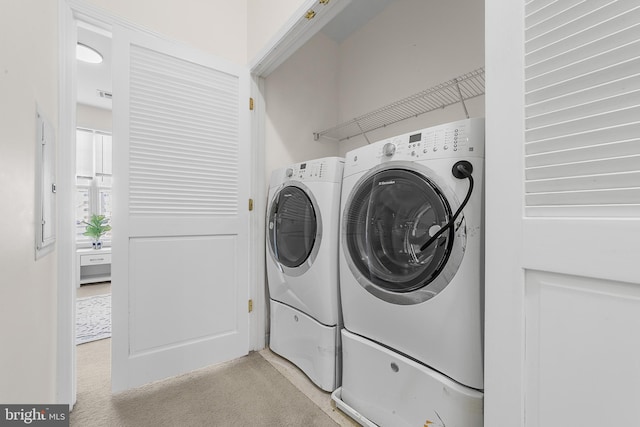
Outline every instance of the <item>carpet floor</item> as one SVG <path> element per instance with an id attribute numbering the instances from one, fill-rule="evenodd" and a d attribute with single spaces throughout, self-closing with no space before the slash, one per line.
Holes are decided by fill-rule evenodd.
<path id="1" fill-rule="evenodd" d="M 109 353 L 111 340 L 107 339 L 78 346 L 78 399 L 70 418 L 70 425 L 79 427 L 108 426 L 120 427 L 209 426 L 333 426 L 339 425 L 324 412 L 258 353 L 252 353 L 242 358 L 114 395 L 110 393 L 109 358 L 96 355 Z"/>

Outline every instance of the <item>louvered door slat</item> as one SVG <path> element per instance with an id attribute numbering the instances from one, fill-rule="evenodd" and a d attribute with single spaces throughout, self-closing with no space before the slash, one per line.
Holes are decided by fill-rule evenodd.
<path id="1" fill-rule="evenodd" d="M 624 173 L 580 176 L 561 179 L 531 180 L 526 183 L 526 191 L 529 193 L 542 193 L 572 191 L 579 191 L 593 189 L 603 189 L 614 188 L 618 189 L 629 188 L 640 188 L 640 172 L 626 172 Z"/>
<path id="2" fill-rule="evenodd" d="M 527 156 L 526 162 L 529 167 L 545 166 L 563 164 L 575 162 L 604 159 L 612 153 L 615 153 L 620 156 L 631 156 L 640 152 L 640 139 L 589 146 L 582 146 L 578 148 L 547 152 L 540 154 L 535 154 Z"/>
<path id="3" fill-rule="evenodd" d="M 638 166 L 640 161 L 640 154 L 637 155 L 593 160 L 584 162 L 566 163 L 540 167 L 527 167 L 525 171 L 525 177 L 527 180 L 558 178 L 564 178 L 574 176 L 581 176 L 597 174 L 615 173 L 638 170 Z"/>
<path id="4" fill-rule="evenodd" d="M 640 188 L 633 188 L 631 189 L 606 189 L 544 193 L 529 194 L 525 196 L 527 205 L 532 206 L 542 205 L 546 206 L 583 205 L 587 206 L 592 205 L 616 205 L 628 203 L 631 200 L 640 200 Z"/>

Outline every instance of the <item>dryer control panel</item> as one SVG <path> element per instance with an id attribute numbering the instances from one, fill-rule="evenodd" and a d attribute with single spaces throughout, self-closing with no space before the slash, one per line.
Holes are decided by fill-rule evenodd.
<path id="1" fill-rule="evenodd" d="M 272 173 L 270 186 L 276 186 L 288 181 L 293 180 L 304 182 L 341 182 L 343 171 L 344 159 L 337 157 L 330 157 L 326 158 L 316 159 L 294 164 L 281 169 L 276 170 Z"/>

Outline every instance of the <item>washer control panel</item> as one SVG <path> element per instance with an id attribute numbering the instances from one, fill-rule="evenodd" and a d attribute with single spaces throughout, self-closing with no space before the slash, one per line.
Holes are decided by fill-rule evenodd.
<path id="1" fill-rule="evenodd" d="M 378 141 L 366 146 L 358 148 L 347 153 L 346 158 L 346 167 L 349 173 L 357 172 L 361 169 L 368 169 L 375 165 L 389 161 L 424 161 L 430 159 L 484 157 L 484 118 L 473 118 L 445 124 L 416 131 Z"/>
<path id="2" fill-rule="evenodd" d="M 400 157 L 404 160 L 414 160 L 428 158 L 483 156 L 484 134 L 484 128 L 480 136 L 470 122 L 465 120 L 401 135 L 379 142 L 379 157 L 396 158 Z"/>

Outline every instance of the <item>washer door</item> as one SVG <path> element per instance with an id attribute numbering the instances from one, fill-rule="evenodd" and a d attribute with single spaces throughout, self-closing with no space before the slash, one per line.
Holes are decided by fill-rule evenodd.
<path id="1" fill-rule="evenodd" d="M 275 195 L 270 206 L 267 227 L 267 231 L 270 253 L 283 272 L 291 276 L 299 276 L 309 269 L 316 257 L 320 244 L 322 232 L 320 213 L 315 199 L 307 187 L 301 183 L 291 182 L 281 188 Z"/>
<path id="2" fill-rule="evenodd" d="M 466 239 L 464 220 L 462 214 L 454 226 L 422 252 L 419 247 L 449 221 L 459 204 L 453 192 L 436 183 L 436 174 L 427 168 L 411 163 L 400 165 L 396 163 L 374 169 L 360 179 L 352 191 L 346 203 L 343 215 L 342 242 L 346 260 L 353 274 L 364 289 L 381 299 L 396 304 L 416 304 L 432 298 L 445 288 L 455 274 L 462 260 Z"/>

